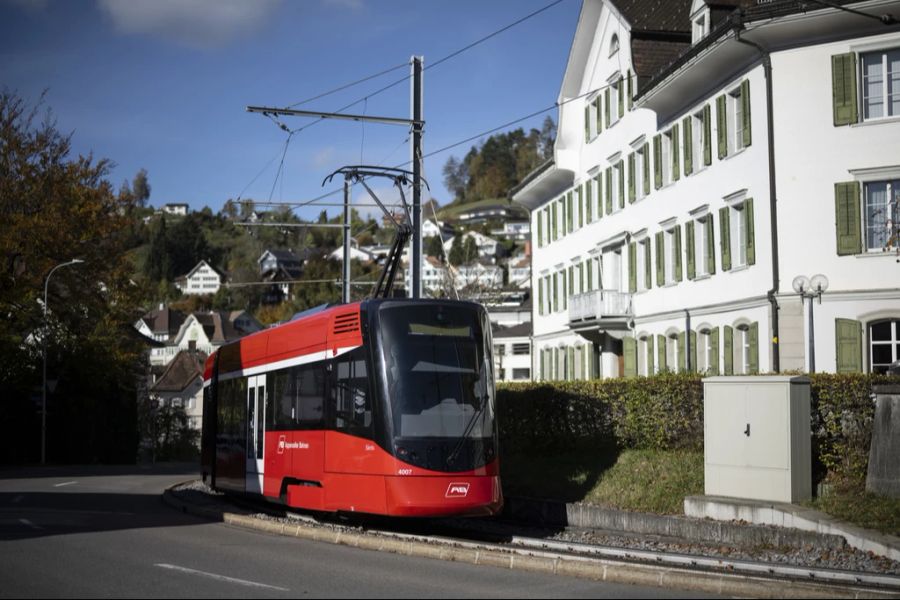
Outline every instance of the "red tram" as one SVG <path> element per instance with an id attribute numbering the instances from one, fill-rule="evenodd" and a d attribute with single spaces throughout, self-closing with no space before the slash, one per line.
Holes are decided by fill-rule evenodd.
<path id="1" fill-rule="evenodd" d="M 204 378 L 203 469 L 216 489 L 253 494 L 293 507 L 330 512 L 338 511 L 416 517 L 495 514 L 502 508 L 490 324 L 484 307 L 474 303 L 442 300 L 370 299 L 362 302 L 306 311 L 287 323 L 252 335 L 218 349 L 207 361 Z"/>

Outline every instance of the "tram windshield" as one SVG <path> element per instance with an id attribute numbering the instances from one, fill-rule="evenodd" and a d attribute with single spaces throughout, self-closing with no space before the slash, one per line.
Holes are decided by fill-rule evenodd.
<path id="1" fill-rule="evenodd" d="M 379 312 L 382 355 L 385 369 L 386 396 L 390 401 L 395 438 L 484 438 L 493 435 L 494 411 L 494 385 L 489 340 L 485 334 L 486 316 L 473 307 L 461 305 L 390 303 L 382 306 Z"/>

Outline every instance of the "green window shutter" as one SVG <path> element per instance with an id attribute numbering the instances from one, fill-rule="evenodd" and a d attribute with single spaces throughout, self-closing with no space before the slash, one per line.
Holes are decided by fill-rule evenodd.
<path id="1" fill-rule="evenodd" d="M 837 318 L 835 322 L 836 331 L 837 373 L 862 372 L 862 325 L 859 321 Z"/>
<path id="2" fill-rule="evenodd" d="M 664 233 L 659 231 L 656 235 L 656 264 L 657 286 L 662 287 L 665 283 L 665 263 L 664 240 Z"/>
<path id="3" fill-rule="evenodd" d="M 616 82 L 618 101 L 618 115 L 621 119 L 624 115 L 625 100 L 623 79 L 621 78 Z"/>
<path id="4" fill-rule="evenodd" d="M 833 121 L 835 126 L 849 125 L 858 122 L 857 89 L 856 54 L 852 53 L 832 55 L 833 112 Z"/>
<path id="5" fill-rule="evenodd" d="M 655 373 L 654 362 L 655 356 L 654 343 L 654 339 L 652 335 L 648 335 L 646 339 L 646 357 L 647 371 L 648 375 L 652 375 Z"/>
<path id="6" fill-rule="evenodd" d="M 575 293 L 575 285 L 574 270 L 574 266 L 570 266 L 568 269 L 569 294 L 569 296 L 573 296 Z"/>
<path id="7" fill-rule="evenodd" d="M 653 139 L 653 158 L 654 168 L 655 188 L 659 190 L 662 186 L 662 167 L 661 162 L 662 158 L 661 147 L 661 135 L 656 135 Z"/>
<path id="8" fill-rule="evenodd" d="M 612 167 L 606 168 L 606 213 L 610 215 L 613 211 L 613 199 L 612 180 L 613 182 L 612 173 Z"/>
<path id="9" fill-rule="evenodd" d="M 708 373 L 711 375 L 718 375 L 719 371 L 719 327 L 711 329 L 709 337 L 710 351 L 710 356 L 708 368 Z"/>
<path id="10" fill-rule="evenodd" d="M 619 191 L 618 189 L 619 199 L 619 207 L 624 209 L 625 203 L 625 191 L 626 179 L 625 174 L 624 161 L 620 160 L 617 165 L 619 185 Z"/>
<path id="11" fill-rule="evenodd" d="M 590 129 L 591 109 L 590 105 L 586 105 L 584 109 L 584 123 L 585 131 L 584 129 L 585 137 L 585 143 L 590 142 Z"/>
<path id="12" fill-rule="evenodd" d="M 594 101 L 594 116 L 596 124 L 596 130 L 598 135 L 602 132 L 603 128 L 602 111 L 601 104 L 602 106 L 602 100 L 599 94 Z"/>
<path id="13" fill-rule="evenodd" d="M 609 128 L 611 120 L 610 118 L 611 114 L 610 107 L 610 101 L 611 95 L 609 86 L 605 91 L 604 98 L 605 96 L 604 105 L 605 127 Z"/>
<path id="14" fill-rule="evenodd" d="M 578 265 L 579 275 L 579 284 L 580 292 L 583 293 L 586 291 L 585 282 L 585 274 L 587 262 L 583 262 Z"/>
<path id="15" fill-rule="evenodd" d="M 733 354 L 733 328 L 729 326 L 724 326 L 724 338 L 723 342 L 724 350 L 724 375 L 734 375 L 733 362 L 734 357 Z"/>
<path id="16" fill-rule="evenodd" d="M 683 149 L 684 171 L 685 176 L 692 174 L 693 170 L 692 141 L 692 117 L 689 116 L 684 118 L 682 123 L 683 135 Z"/>
<path id="17" fill-rule="evenodd" d="M 676 226 L 674 230 L 674 278 L 676 282 L 682 281 L 683 277 L 682 239 L 681 227 Z"/>
<path id="18" fill-rule="evenodd" d="M 651 245 L 649 238 L 643 242 L 644 246 L 645 282 L 645 286 L 648 290 L 652 288 L 652 268 Z"/>
<path id="19" fill-rule="evenodd" d="M 727 271 L 731 269 L 730 227 L 729 210 L 728 206 L 719 209 L 720 219 L 720 240 L 722 259 L 722 265 L 723 271 Z"/>
<path id="20" fill-rule="evenodd" d="M 557 312 L 559 309 L 559 273 L 553 273 L 553 295 L 550 301 L 551 312 Z"/>
<path id="21" fill-rule="evenodd" d="M 544 315 L 544 289 L 543 282 L 539 280 L 538 291 L 538 295 L 539 315 Z"/>
<path id="22" fill-rule="evenodd" d="M 651 160 L 650 159 L 649 142 L 645 142 L 643 149 L 643 193 L 645 196 L 650 193 L 650 183 L 651 179 L 650 175 L 651 169 L 650 164 Z"/>
<path id="23" fill-rule="evenodd" d="M 630 203 L 634 203 L 636 199 L 636 191 L 635 178 L 638 176 L 635 172 L 635 156 L 632 152 L 628 157 L 628 198 Z"/>
<path id="24" fill-rule="evenodd" d="M 602 218 L 604 214 L 603 205 L 603 185 L 602 172 L 598 172 L 594 178 L 596 185 L 596 218 L 598 219 Z"/>
<path id="25" fill-rule="evenodd" d="M 671 163 L 672 180 L 677 182 L 680 178 L 680 140 L 679 125 L 677 122 L 672 128 L 671 148 L 672 154 L 672 165 Z"/>
<path id="26" fill-rule="evenodd" d="M 750 146 L 752 142 L 751 127 L 751 109 L 750 84 L 749 80 L 744 80 L 741 85 L 742 120 L 742 125 L 743 129 L 742 134 L 744 148 Z"/>
<path id="27" fill-rule="evenodd" d="M 568 307 L 568 284 L 566 276 L 566 271 L 564 268 L 560 273 L 560 286 L 562 293 L 562 311 L 566 311 Z"/>
<path id="28" fill-rule="evenodd" d="M 553 380 L 558 380 L 559 376 L 559 348 L 552 348 L 552 366 L 551 371 Z"/>
<path id="29" fill-rule="evenodd" d="M 695 223 L 691 221 L 685 224 L 685 232 L 687 256 L 687 278 L 692 281 L 696 276 L 695 253 L 695 244 L 694 231 Z"/>
<path id="30" fill-rule="evenodd" d="M 716 273 L 716 258 L 714 232 L 714 225 L 713 214 L 708 214 L 705 225 L 707 237 L 706 236 L 707 252 L 707 272 L 711 275 Z"/>
<path id="31" fill-rule="evenodd" d="M 587 288 L 588 292 L 593 290 L 593 271 L 592 266 L 590 258 L 586 263 L 586 268 Z"/>
<path id="32" fill-rule="evenodd" d="M 578 187 L 576 191 L 578 198 L 578 227 L 581 228 L 584 226 L 584 219 L 585 215 L 584 202 L 585 195 L 584 191 L 585 187 L 583 183 L 582 185 Z"/>
<path id="33" fill-rule="evenodd" d="M 637 290 L 637 266 L 636 261 L 637 257 L 636 248 L 636 243 L 633 242 L 628 245 L 629 259 L 629 291 L 634 294 Z"/>
<path id="34" fill-rule="evenodd" d="M 837 250 L 837 255 L 849 255 L 862 253 L 862 243 L 860 199 L 860 185 L 856 182 L 835 183 L 835 203 Z"/>
<path id="35" fill-rule="evenodd" d="M 551 240 L 555 242 L 558 238 L 558 215 L 557 217 L 558 209 L 558 202 L 553 202 L 550 207 L 551 225 Z"/>
<path id="36" fill-rule="evenodd" d="M 567 229 L 566 233 L 571 233 L 574 229 L 574 221 L 573 198 L 573 191 L 569 191 L 566 196 L 567 224 Z"/>
<path id="37" fill-rule="evenodd" d="M 712 160 L 711 143 L 711 108 L 708 104 L 704 106 L 703 113 L 703 123 L 704 137 L 703 142 L 704 164 L 707 166 L 711 165 Z"/>
<path id="38" fill-rule="evenodd" d="M 686 369 L 686 358 L 685 337 L 685 333 L 683 332 L 677 335 L 677 340 L 678 368 L 679 372 L 684 372 Z"/>
<path id="39" fill-rule="evenodd" d="M 662 335 L 657 335 L 656 338 L 657 364 L 657 369 L 659 373 L 667 370 L 666 343 L 666 337 Z"/>
<path id="40" fill-rule="evenodd" d="M 697 372 L 697 332 L 693 330 L 689 332 L 690 346 L 690 363 L 688 366 L 688 370 L 692 372 Z"/>
<path id="41" fill-rule="evenodd" d="M 590 223 L 593 219 L 593 186 L 590 180 L 584 183 L 585 189 L 585 204 L 584 204 L 586 216 L 586 222 Z"/>
<path id="42" fill-rule="evenodd" d="M 543 220 L 542 215 L 539 211 L 537 214 L 537 229 L 538 247 L 543 247 Z"/>
<path id="43" fill-rule="evenodd" d="M 722 159 L 726 157 L 728 152 L 727 139 L 727 111 L 726 96 L 723 94 L 716 99 L 717 111 L 717 130 L 718 152 L 718 158 Z"/>
<path id="44" fill-rule="evenodd" d="M 759 374 L 759 329 L 758 322 L 755 322 L 750 325 L 749 330 L 749 374 Z"/>
<path id="45" fill-rule="evenodd" d="M 624 377 L 635 377 L 637 374 L 637 364 L 636 343 L 634 338 L 630 336 L 623 337 Z"/>
<path id="46" fill-rule="evenodd" d="M 747 265 L 755 265 L 755 227 L 754 222 L 753 199 L 749 198 L 744 202 L 745 219 L 744 221 Z"/>
<path id="47" fill-rule="evenodd" d="M 627 72 L 627 84 L 628 106 L 628 111 L 632 110 L 633 106 L 633 84 L 632 73 L 629 69 Z"/>

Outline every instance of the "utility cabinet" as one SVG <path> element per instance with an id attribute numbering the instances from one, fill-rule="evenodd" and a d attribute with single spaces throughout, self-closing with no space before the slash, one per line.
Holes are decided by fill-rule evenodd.
<path id="1" fill-rule="evenodd" d="M 786 376 L 733 376 L 704 378 L 704 424 L 705 494 L 791 503 L 809 499 L 811 494 L 810 383 L 808 377 Z"/>

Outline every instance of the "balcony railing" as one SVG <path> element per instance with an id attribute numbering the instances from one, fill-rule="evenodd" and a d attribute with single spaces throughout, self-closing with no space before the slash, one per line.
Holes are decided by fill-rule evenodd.
<path id="1" fill-rule="evenodd" d="M 623 292 L 606 290 L 597 290 L 580 294 L 570 297 L 569 306 L 569 321 L 596 320 L 607 318 L 620 318 L 632 315 L 632 308 L 631 304 L 632 294 Z"/>

